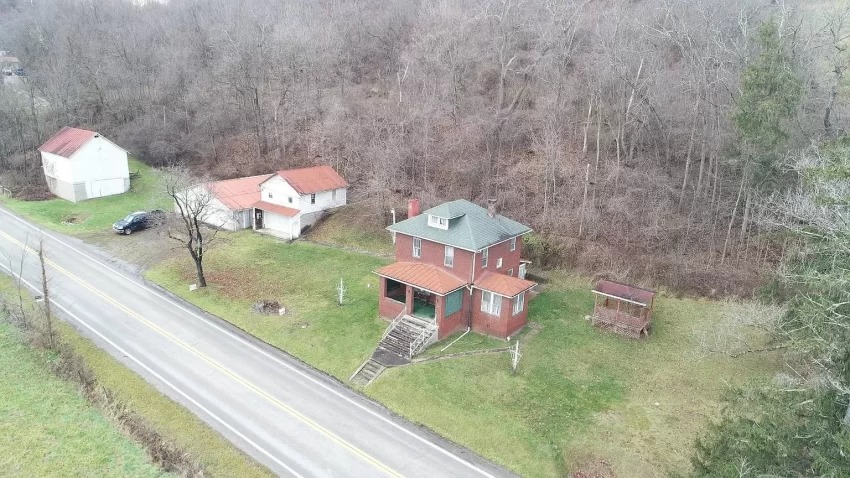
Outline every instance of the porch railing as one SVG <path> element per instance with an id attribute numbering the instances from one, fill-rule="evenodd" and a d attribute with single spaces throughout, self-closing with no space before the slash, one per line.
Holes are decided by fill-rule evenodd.
<path id="1" fill-rule="evenodd" d="M 391 323 L 387 328 L 382 336 L 381 340 L 384 340 L 396 326 L 400 323 L 404 316 L 406 311 L 406 308 L 401 311 L 401 312 Z"/>
<path id="2" fill-rule="evenodd" d="M 426 341 L 432 337 L 437 330 L 437 326 L 434 324 L 430 324 L 422 330 L 415 340 L 410 343 L 409 357 L 413 357 L 419 349 Z"/>

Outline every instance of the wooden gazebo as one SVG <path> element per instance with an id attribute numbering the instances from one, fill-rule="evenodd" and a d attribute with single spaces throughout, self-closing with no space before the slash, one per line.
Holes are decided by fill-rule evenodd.
<path id="1" fill-rule="evenodd" d="M 633 338 L 648 336 L 653 307 L 655 292 L 648 290 L 612 281 L 602 280 L 596 284 L 592 291 L 595 296 L 595 304 L 591 321 L 593 325 Z"/>

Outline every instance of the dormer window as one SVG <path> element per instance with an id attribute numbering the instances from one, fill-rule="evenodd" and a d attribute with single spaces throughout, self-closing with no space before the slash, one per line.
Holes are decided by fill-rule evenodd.
<path id="1" fill-rule="evenodd" d="M 428 224 L 429 226 L 445 230 L 448 230 L 449 221 L 445 218 L 439 217 L 432 215 L 428 215 Z"/>

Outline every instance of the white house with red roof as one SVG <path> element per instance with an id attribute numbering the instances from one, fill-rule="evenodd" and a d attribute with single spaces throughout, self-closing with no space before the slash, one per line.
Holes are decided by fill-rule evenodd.
<path id="1" fill-rule="evenodd" d="M 332 167 L 325 165 L 291 170 L 279 171 L 260 184 L 260 200 L 254 204 L 253 225 L 254 230 L 267 229 L 278 232 L 289 238 L 298 238 L 303 229 L 314 224 L 325 211 L 345 205 L 347 201 L 347 192 L 348 184 Z"/>
<path id="2" fill-rule="evenodd" d="M 210 194 L 210 206 L 203 220 L 208 224 L 222 229 L 235 230 L 250 228 L 287 239 L 293 239 L 299 237 L 303 229 L 313 224 L 326 211 L 346 204 L 348 183 L 330 166 L 318 166 L 291 170 L 280 171 L 276 173 L 214 182 L 204 185 Z"/>
<path id="3" fill-rule="evenodd" d="M 64 127 L 39 148 L 42 160 L 42 166 L 49 190 L 55 195 L 72 202 L 124 193 L 129 190 L 130 185 L 128 159 L 128 152 L 96 132 L 72 127 Z"/>

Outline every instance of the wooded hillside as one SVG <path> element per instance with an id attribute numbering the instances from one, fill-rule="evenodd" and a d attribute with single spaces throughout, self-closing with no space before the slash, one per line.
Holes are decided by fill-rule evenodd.
<path id="1" fill-rule="evenodd" d="M 263 173 L 276 168 L 331 163 L 354 185 L 353 198 L 372 209 L 375 223 L 385 220 L 382 212 L 416 195 L 427 205 L 459 197 L 481 202 L 496 197 L 504 213 L 529 223 L 544 236 L 533 244 L 532 259 L 544 265 L 577 266 L 591 272 L 646 279 L 705 294 L 751 292 L 760 271 L 783 255 L 783 242 L 760 232 L 757 223 L 765 197 L 790 184 L 780 165 L 787 155 L 819 139 L 835 137 L 847 129 L 848 7 L 839 2 L 747 0 L 476 0 L 440 1 L 390 0 L 286 2 L 271 0 L 171 0 L 167 4 L 113 0 L 1 0 L 0 47 L 17 54 L 28 74 L 17 87 L 0 88 L 0 171 L 2 182 L 25 194 L 40 174 L 37 146 L 64 124 L 95 128 L 153 165 L 183 161 L 218 178 Z"/>

